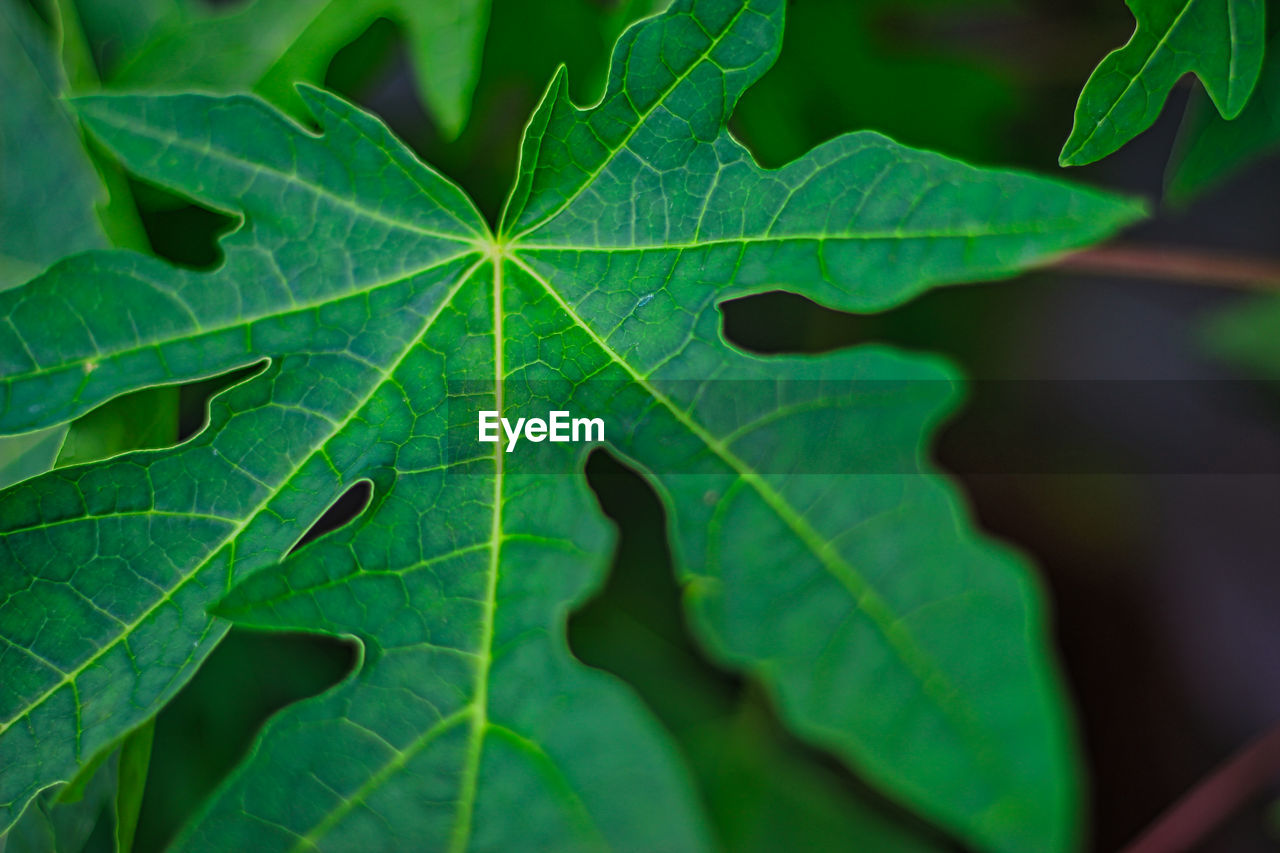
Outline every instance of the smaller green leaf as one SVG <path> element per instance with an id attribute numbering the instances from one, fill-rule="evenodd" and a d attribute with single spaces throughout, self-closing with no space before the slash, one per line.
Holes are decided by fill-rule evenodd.
<path id="1" fill-rule="evenodd" d="M 178 89 L 195 87 L 220 92 L 252 90 L 297 116 L 306 113 L 293 85 L 299 81 L 321 83 L 332 57 L 380 18 L 391 19 L 404 31 L 420 95 L 445 136 L 455 136 L 466 122 L 478 74 L 490 0 L 256 0 L 232 11 L 203 11 L 187 3 L 174 3 L 172 11 L 133 55 L 110 76 L 115 86 Z"/>
<path id="2" fill-rule="evenodd" d="M 1167 193 L 1172 201 L 1184 202 L 1226 179 L 1255 160 L 1280 148 L 1280 56 L 1280 29 L 1269 38 L 1267 56 L 1252 98 L 1238 117 L 1230 121 L 1224 119 L 1202 102 L 1193 104 L 1184 120 L 1177 151 L 1169 175 Z"/>
<path id="3" fill-rule="evenodd" d="M 183 13 L 184 4 L 173 0 L 80 0 L 74 4 L 79 14 L 79 21 L 98 68 L 107 71 L 118 66 L 124 57 L 129 56 L 170 23 L 174 15 Z"/>
<path id="4" fill-rule="evenodd" d="M 1243 110 L 1258 78 L 1264 55 L 1264 0 L 1127 0 L 1138 25 L 1128 43 L 1108 54 L 1091 74 L 1077 104 L 1073 129 L 1060 155 L 1061 166 L 1085 165 L 1113 153 L 1153 123 L 1174 83 L 1187 72 L 1197 74 L 1223 118 L 1233 119 Z"/>

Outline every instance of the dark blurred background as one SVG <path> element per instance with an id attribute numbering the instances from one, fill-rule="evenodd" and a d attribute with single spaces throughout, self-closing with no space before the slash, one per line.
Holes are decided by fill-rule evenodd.
<path id="1" fill-rule="evenodd" d="M 1078 715 L 1089 784 L 1091 848 L 1117 850 L 1229 754 L 1280 722 L 1280 591 L 1274 540 L 1280 508 L 1280 393 L 1214 358 L 1202 344 L 1204 324 L 1216 311 L 1249 295 L 1208 286 L 1045 270 L 1013 281 L 942 289 L 889 314 L 867 317 L 831 312 L 797 297 L 777 293 L 734 302 L 723 310 L 729 339 L 758 352 L 819 351 L 873 340 L 949 355 L 974 378 L 969 401 L 942 431 L 935 457 L 964 482 L 981 526 L 1033 556 L 1052 595 L 1059 648 Z M 1156 218 L 1122 237 L 1130 246 L 1215 250 L 1258 259 L 1276 253 L 1280 159 L 1263 162 L 1179 209 L 1158 204 L 1184 110 L 1205 108 L 1198 84 L 1182 80 L 1154 128 L 1102 163 L 1063 174 L 1055 164 L 1079 91 L 1096 61 L 1128 38 L 1133 22 L 1121 0 L 791 0 L 783 58 L 739 106 L 732 128 L 765 165 L 779 165 L 840 132 L 866 128 L 981 164 L 1014 166 L 1143 195 L 1158 205 Z M 701 656 L 683 623 L 657 498 L 641 479 L 601 452 L 587 472 L 621 535 L 608 585 L 571 620 L 571 642 L 579 657 L 630 681 L 678 739 L 729 849 L 773 851 L 795 841 L 792 807 L 824 850 L 857 829 L 897 848 L 909 837 L 946 850 L 952 843 L 875 795 L 837 762 L 785 735 L 763 696 Z M 628 21 L 661 3 L 593 0 L 495 0 L 472 122 L 459 140 L 441 140 L 416 97 L 396 27 L 381 21 L 333 61 L 327 84 L 379 113 L 426 160 L 462 184 L 495 220 L 510 181 L 523 124 L 558 62 L 565 62 L 579 104 L 599 97 L 610 44 Z M 355 660 L 349 646 L 313 638 L 234 631 L 160 718 L 137 844 L 158 851 L 244 752 L 271 711 L 341 680 Z M 232 223 L 139 185 L 146 224 L 158 252 L 193 266 L 217 263 L 216 235 Z M 1219 830 L 1201 850 L 1246 852 L 1280 847 L 1273 789 Z M 213 382 L 184 390 L 184 429 L 198 429 Z M 352 495 L 320 527 L 339 524 L 360 509 L 362 496 Z"/>

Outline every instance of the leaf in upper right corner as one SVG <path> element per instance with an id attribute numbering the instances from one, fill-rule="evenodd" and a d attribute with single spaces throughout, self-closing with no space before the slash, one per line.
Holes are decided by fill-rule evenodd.
<path id="1" fill-rule="evenodd" d="M 1186 73 L 1193 73 L 1200 79 L 1221 116 L 1231 120 L 1241 113 L 1250 97 L 1262 66 L 1265 36 L 1264 0 L 1127 0 L 1138 25 L 1128 43 L 1108 54 L 1091 74 L 1077 104 L 1073 129 L 1059 157 L 1061 166 L 1087 165 L 1116 151 L 1154 122 L 1175 82 Z"/>
<path id="2" fill-rule="evenodd" d="M 1253 162 L 1280 149 L 1280 55 L 1280 29 L 1273 24 L 1265 61 L 1253 95 L 1244 109 L 1235 120 L 1228 121 L 1202 103 L 1196 104 L 1197 109 L 1189 109 L 1180 132 L 1179 141 L 1167 178 L 1167 198 L 1180 204 L 1221 183 Z"/>

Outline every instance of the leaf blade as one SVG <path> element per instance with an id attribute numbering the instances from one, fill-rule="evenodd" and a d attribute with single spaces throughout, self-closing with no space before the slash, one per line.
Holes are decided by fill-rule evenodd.
<path id="1" fill-rule="evenodd" d="M 1263 3 L 1256 0 L 1182 0 L 1178 4 L 1158 0 L 1128 0 L 1137 22 L 1131 41 L 1105 57 L 1088 79 L 1077 104 L 1073 129 L 1060 154 L 1060 166 L 1084 165 L 1107 156 L 1153 123 L 1177 78 L 1192 72 L 1199 77 L 1223 118 L 1234 119 L 1244 108 L 1257 81 L 1262 66 L 1265 32 Z"/>
<path id="2" fill-rule="evenodd" d="M 249 386 L 240 386 L 213 408 L 213 430 L 184 450 L 124 457 L 31 481 L 11 493 L 3 505 L 7 563 L 14 568 L 5 585 L 15 584 L 0 613 L 8 654 L 18 654 L 15 647 L 33 644 L 29 612 L 78 612 L 84 617 L 81 635 L 71 646 L 57 649 L 56 662 L 42 666 L 44 675 L 29 675 L 5 692 L 2 748 L 8 755 L 10 785 L 32 766 L 46 765 L 40 773 L 48 785 L 50 773 L 68 778 L 81 754 L 105 746 L 151 714 L 180 686 L 148 676 L 139 658 L 140 672 L 121 657 L 121 650 L 134 646 L 149 649 L 152 664 L 167 660 L 181 671 L 203 656 L 226 628 L 209 622 L 199 601 L 211 602 L 225 586 L 236 561 L 224 544 L 234 535 L 240 548 L 253 541 L 255 529 L 287 548 L 291 527 L 295 537 L 305 531 L 262 515 L 277 496 L 272 489 L 300 474 L 324 482 L 329 463 L 316 455 L 327 432 L 338 424 L 324 421 L 321 413 L 294 408 L 291 414 L 278 412 L 264 420 L 253 411 L 263 403 Z M 53 599 L 53 586 L 38 593 L 19 594 L 24 578 L 40 578 L 51 555 L 42 539 L 47 530 L 66 530 L 64 557 L 94 567 L 83 576 L 101 581 L 111 578 L 120 568 L 85 551 L 81 530 L 122 555 L 142 556 L 129 539 L 162 549 L 180 570 L 171 573 L 141 561 L 132 580 L 122 582 L 146 593 L 116 613 L 93 613 L 90 599 L 68 587 Z M 378 371 L 365 362 L 320 354 L 294 361 L 304 371 L 295 378 L 311 375 L 315 389 L 331 388 L 327 405 L 364 405 L 358 391 L 375 394 Z M 184 273 L 127 253 L 82 256 L 57 267 L 39 281 L 56 289 L 66 274 L 74 278 L 78 270 L 104 263 L 123 278 L 140 266 L 157 278 L 202 283 L 204 278 L 186 279 Z M 73 712 L 61 718 L 75 728 L 62 737 L 47 733 L 34 742 L 24 741 L 17 721 L 38 719 L 58 726 L 48 710 L 54 703 L 78 705 L 80 677 L 93 682 L 91 690 L 103 694 L 99 707 L 107 712 L 88 723 Z M 205 351 L 185 365 L 179 363 L 180 352 L 169 355 L 173 362 L 155 361 L 154 378 L 171 380 L 254 361 L 252 351 L 229 349 L 214 336 L 206 339 Z M 222 471 L 230 488 L 203 507 L 192 506 L 194 493 L 173 488 L 181 480 L 162 485 L 184 466 L 178 454 L 192 452 Z M 299 440 L 294 449 L 304 451 L 280 466 L 269 459 L 245 457 L 255 431 L 275 418 L 277 426 L 291 426 Z M 104 375 L 107 383 L 96 392 L 100 398 L 128 389 L 127 383 L 147 383 L 147 375 L 122 367 L 106 356 L 88 376 Z M 102 677 L 101 664 L 113 662 L 116 673 L 134 671 L 133 682 L 147 684 L 136 705 L 113 709 L 111 696 L 120 697 L 120 685 Z M 416 288 L 426 300 L 422 310 L 431 308 L 433 276 L 457 274 L 466 256 L 455 263 L 393 285 L 402 293 Z M 110 494 L 86 499 L 83 484 L 107 481 L 118 475 L 117 487 L 138 489 L 129 502 L 117 502 Z M 132 340 L 133 331 L 161 318 L 144 299 L 129 316 L 143 317 L 142 326 L 127 323 L 117 326 L 121 342 Z M 324 378 L 326 369 L 341 368 L 355 373 L 350 383 L 358 392 L 351 398 Z M 86 388 L 75 408 L 46 410 L 38 416 L 58 420 L 94 403 L 93 388 Z M 17 788 L 6 788 L 3 800 L 19 810 L 34 790 L 29 780 Z M 221 450 L 213 446 L 212 434 L 233 419 L 241 406 L 241 424 L 247 432 L 223 431 Z M 175 618 L 192 650 L 188 652 L 163 639 L 175 629 Z M 390 317 L 391 325 L 413 326 L 412 302 L 401 302 L 401 318 Z M 242 325 L 229 331 L 241 346 L 252 341 Z M 212 313 L 195 319 L 218 319 L 220 310 L 216 300 L 205 305 Z M 245 274 L 233 257 L 223 275 Z M 30 286 L 4 295 L 17 300 L 32 293 Z M 7 380 L 6 393 L 25 384 L 11 375 Z M 14 358 L 28 358 L 29 348 L 17 343 Z M 157 482 L 149 481 L 151 471 L 170 471 Z M 416 187 L 412 179 L 424 176 L 405 171 L 402 177 Z M 45 394 L 38 386 L 28 391 L 34 398 Z M 28 422 L 32 415 L 24 408 L 17 416 Z M 35 373 L 31 381 L 38 385 L 47 374 Z M 244 108 L 246 101 L 234 99 L 228 106 Z M 297 386 L 281 391 L 297 399 Z M 376 311 L 379 297 L 376 291 L 369 310 Z M 31 512 L 38 505 L 46 511 L 43 518 Z M 180 338 L 169 341 L 180 350 L 184 345 Z M 371 342 L 366 352 L 377 352 L 379 345 Z M 128 302 L 128 291 L 120 291 L 121 302 Z M 33 645 L 38 658 L 50 658 Z M 419 246 L 419 251 L 433 252 L 432 246 Z M 384 272 L 375 263 L 369 273 Z M 85 352 L 74 352 L 84 365 Z M 191 535 L 204 540 L 196 547 Z M 10 311 L 9 315 L 21 319 L 22 313 Z M 100 355 L 93 346 L 88 356 Z M 305 240 L 294 237 L 295 247 Z M 308 451 L 307 439 L 316 445 Z M 142 468 L 134 460 L 146 460 Z M 89 485 L 90 496 L 98 489 Z"/>
<path id="3" fill-rule="evenodd" d="M 1181 129 L 1166 181 L 1168 198 L 1180 204 L 1219 184 L 1254 161 L 1273 152 L 1280 141 L 1280 110 L 1275 109 L 1280 96 L 1280 37 L 1274 31 L 1268 41 L 1268 49 L 1254 94 L 1240 115 L 1229 121 L 1209 112 L 1205 104 L 1190 104 Z"/>
<path id="4" fill-rule="evenodd" d="M 622 36 L 605 100 L 584 112 L 554 89 L 534 118 L 502 233 L 494 238 L 462 192 L 413 158 L 377 121 L 332 96 L 303 91 L 324 132 L 317 138 L 249 97 L 112 96 L 80 102 L 83 117 L 132 170 L 243 219 L 219 270 L 196 274 L 115 252 L 66 261 L 0 305 L 17 326 L 0 345 L 7 366 L 0 427 L 35 428 L 134 387 L 270 360 L 270 367 L 217 400 L 210 428 L 182 448 L 119 458 L 31 481 L 0 500 L 0 541 L 32 585 L 60 582 L 52 553 L 133 593 L 112 625 L 86 612 L 83 631 L 43 639 L 20 614 L 84 610 L 97 599 L 0 599 L 0 635 L 68 676 L 26 675 L 0 709 L 36 708 L 48 730 L 32 745 L 6 715 L 0 753 L 40 749 L 41 766 L 0 762 L 0 800 L 17 801 L 162 705 L 227 627 L 204 610 L 230 590 L 220 613 L 250 624 L 358 637 L 367 652 L 359 670 L 335 691 L 286 711 L 181 840 L 189 849 L 276 848 L 417 843 L 461 849 L 502 847 L 702 849 L 707 833 L 672 745 L 623 688 L 582 670 L 564 648 L 564 612 L 598 582 L 609 536 L 581 476 L 583 450 L 521 455 L 475 442 L 476 407 L 514 414 L 548 402 L 609 417 L 609 443 L 662 491 L 699 635 L 717 655 L 767 684 L 792 725 L 967 841 L 994 850 L 1071 848 L 1076 824 L 1077 774 L 1038 596 L 1018 558 L 972 537 L 956 495 L 921 461 L 922 442 L 954 394 L 949 368 L 869 347 L 816 359 L 758 359 L 731 348 L 720 333 L 718 303 L 777 283 L 839 307 L 881 308 L 937 283 L 1012 273 L 1110 233 L 1141 214 L 1132 202 L 1030 177 L 970 168 L 866 134 L 843 137 L 778 172 L 764 172 L 722 127 L 735 97 L 773 61 L 781 33 L 783 5 L 775 0 L 686 0 Z M 369 508 L 347 527 L 287 554 L 329 503 L 359 479 L 374 483 Z M 78 284 L 107 270 L 117 277 L 124 311 L 112 318 L 82 300 Z M 835 684 L 875 684 L 877 674 L 894 687 L 892 702 L 822 701 Z M 646 164 L 668 182 L 616 192 Z M 975 233 L 965 205 L 1004 224 L 1002 233 Z M 971 623 L 990 641 L 958 646 L 948 636 Z M 830 186 L 860 186 L 854 199 L 830 200 Z M 131 678 L 120 651 L 144 649 Z M 813 248 L 834 233 L 841 255 Z M 651 802 L 671 819 L 655 828 Z"/>

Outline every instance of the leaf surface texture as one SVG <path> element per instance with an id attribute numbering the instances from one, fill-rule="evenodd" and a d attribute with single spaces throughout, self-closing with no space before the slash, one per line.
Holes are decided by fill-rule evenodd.
<path id="1" fill-rule="evenodd" d="M 109 95 L 78 99 L 79 116 L 134 174 L 244 220 L 223 242 L 224 266 L 201 273 L 122 251 L 80 254 L 0 299 L 0 431 L 21 432 L 60 423 L 122 392 L 263 363 L 260 373 L 213 400 L 210 427 L 183 445 L 53 472 L 10 489 L 0 505 L 0 693 L 0 804 L 11 821 L 26 802 L 152 715 L 184 684 L 230 623 L 357 637 L 364 657 L 348 681 L 275 717 L 243 764 L 177 842 L 180 849 L 705 850 L 710 836 L 671 741 L 620 682 L 575 662 L 565 643 L 565 615 L 599 584 L 614 540 L 582 475 L 585 446 L 477 443 L 477 410 L 532 417 L 556 408 L 605 419 L 607 446 L 645 474 L 662 496 L 694 630 L 716 657 L 763 682 L 790 726 L 953 834 L 987 850 L 1070 850 L 1078 819 L 1078 774 L 1063 699 L 1049 655 L 1041 598 L 1021 558 L 974 533 L 955 491 L 922 460 L 924 438 L 953 403 L 957 376 L 939 360 L 868 346 L 819 357 L 751 357 L 724 341 L 718 303 L 779 286 L 839 309 L 872 310 L 898 304 L 932 285 L 1006 276 L 1107 236 L 1143 215 L 1140 204 L 1024 174 L 978 169 L 865 132 L 839 137 L 778 171 L 763 170 L 724 127 L 738 97 L 775 59 L 783 32 L 781 0 L 685 0 L 622 35 L 602 102 L 579 110 L 558 74 L 527 127 L 518 176 L 496 234 L 457 187 L 420 162 L 375 119 L 320 89 L 301 90 L 318 136 L 251 96 Z M 372 482 L 371 504 L 349 525 L 288 553 L 330 504 L 360 480 Z"/>

